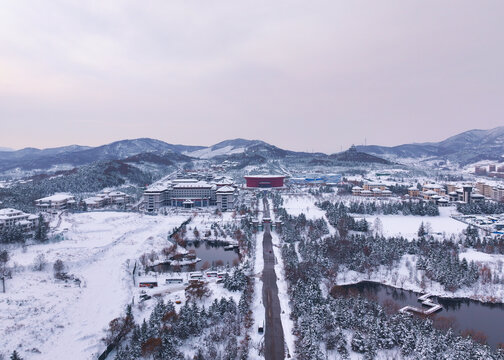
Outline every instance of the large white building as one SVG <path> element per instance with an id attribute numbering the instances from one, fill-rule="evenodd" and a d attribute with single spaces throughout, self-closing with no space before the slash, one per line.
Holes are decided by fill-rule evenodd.
<path id="1" fill-rule="evenodd" d="M 32 229 L 37 225 L 38 221 L 38 216 L 32 214 L 28 214 L 16 209 L 8 208 L 0 209 L 0 230 L 6 227 L 16 226 L 15 225 L 24 227 L 22 229 L 28 230 Z"/>
<path id="2" fill-rule="evenodd" d="M 55 194 L 51 196 L 39 199 L 35 201 L 35 205 L 42 211 L 55 210 L 62 210 L 75 205 L 75 198 L 71 194 L 63 193 Z"/>
<path id="3" fill-rule="evenodd" d="M 217 206 L 220 210 L 225 211 L 232 208 L 234 205 L 235 188 L 228 185 L 218 186 L 222 184 L 213 184 L 203 181 L 199 181 L 195 179 L 176 179 L 164 185 L 157 184 L 147 188 L 144 192 L 144 201 L 145 209 L 149 212 L 156 211 L 163 206 L 184 207 L 188 208 L 199 207 Z M 220 188 L 225 188 L 225 190 L 219 192 Z"/>
<path id="4" fill-rule="evenodd" d="M 230 186 L 222 186 L 216 190 L 216 203 L 218 208 L 222 211 L 226 211 L 234 208 L 234 204 L 235 196 L 236 189 L 234 187 Z"/>
<path id="5" fill-rule="evenodd" d="M 98 208 L 108 205 L 124 205 L 130 202 L 131 198 L 130 196 L 120 191 L 104 191 L 98 194 L 97 195 L 83 200 L 87 207 L 91 209 Z"/>

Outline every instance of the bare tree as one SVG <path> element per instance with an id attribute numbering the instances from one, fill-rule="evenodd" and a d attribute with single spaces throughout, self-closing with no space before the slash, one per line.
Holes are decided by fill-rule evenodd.
<path id="1" fill-rule="evenodd" d="M 8 263 L 10 259 L 10 255 L 8 251 L 6 250 L 4 250 L 0 252 L 0 276 L 5 276 L 7 271 L 6 266 L 7 268 L 7 263 Z"/>
<path id="2" fill-rule="evenodd" d="M 63 270 L 65 269 L 65 266 L 62 260 L 61 259 L 57 259 L 53 265 L 54 275 L 57 278 L 61 278 L 63 274 Z"/>
<path id="3" fill-rule="evenodd" d="M 33 265 L 33 270 L 38 271 L 43 271 L 45 268 L 47 264 L 46 258 L 45 258 L 44 254 L 39 254 L 35 259 Z"/>
<path id="4" fill-rule="evenodd" d="M 185 290 L 187 300 L 189 301 L 192 300 L 201 299 L 204 297 L 209 297 L 212 293 L 210 289 L 209 290 L 208 285 L 206 282 L 200 281 L 194 281 L 187 286 Z"/>

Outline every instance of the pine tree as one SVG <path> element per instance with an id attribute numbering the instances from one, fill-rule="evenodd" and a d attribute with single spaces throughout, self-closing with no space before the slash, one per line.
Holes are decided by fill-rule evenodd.
<path id="1" fill-rule="evenodd" d="M 10 360 L 23 360 L 18 354 L 16 350 L 15 349 L 11 355 Z"/>
<path id="2" fill-rule="evenodd" d="M 47 233 L 48 231 L 47 226 L 42 215 L 43 214 L 39 214 L 37 225 L 35 231 L 35 239 L 39 241 L 42 241 L 47 240 Z"/>

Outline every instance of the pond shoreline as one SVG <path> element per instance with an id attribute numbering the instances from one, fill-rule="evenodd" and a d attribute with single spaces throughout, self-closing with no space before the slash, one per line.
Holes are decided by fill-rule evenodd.
<path id="1" fill-rule="evenodd" d="M 485 298 L 466 296 L 459 296 L 451 295 L 447 292 L 443 293 L 437 292 L 436 290 L 430 289 L 422 290 L 417 287 L 404 285 L 403 287 L 391 283 L 386 281 L 382 281 L 363 279 L 355 280 L 344 282 L 339 281 L 333 285 L 335 286 L 342 286 L 357 285 L 363 283 L 370 283 L 392 287 L 398 290 L 403 290 L 413 292 L 417 294 L 421 295 L 429 293 L 435 297 L 444 299 L 457 300 L 461 301 L 466 300 L 477 301 L 483 304 L 487 304 L 504 305 L 504 299 L 501 299 L 501 301 L 497 301 L 485 300 Z"/>

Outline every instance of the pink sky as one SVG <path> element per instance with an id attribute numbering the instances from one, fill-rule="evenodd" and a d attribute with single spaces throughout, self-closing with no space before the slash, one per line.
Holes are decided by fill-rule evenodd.
<path id="1" fill-rule="evenodd" d="M 98 145 L 125 138 L 150 137 L 173 143 L 209 145 L 228 138 L 260 139 L 292 150 L 335 152 L 354 143 L 393 145 L 412 142 L 437 141 L 465 130 L 503 126 L 504 62 L 504 1 L 419 1 L 386 0 L 350 1 L 195 1 L 31 1 L 17 0 L 4 3 L 0 15 L 0 147 L 53 147 L 71 144 Z"/>

